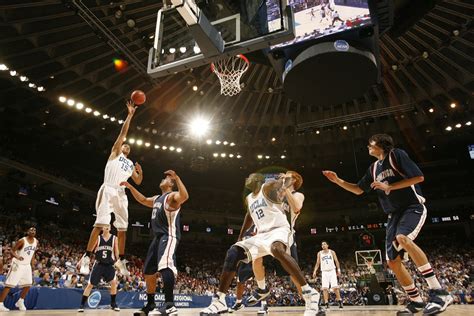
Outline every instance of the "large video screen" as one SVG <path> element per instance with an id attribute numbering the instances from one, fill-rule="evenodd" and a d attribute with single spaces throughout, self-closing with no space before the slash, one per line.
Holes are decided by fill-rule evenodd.
<path id="1" fill-rule="evenodd" d="M 296 37 L 291 41 L 272 46 L 272 49 L 284 47 L 298 43 L 323 37 L 332 34 L 340 32 L 370 24 L 371 20 L 368 5 L 368 0 L 289 0 L 289 4 L 292 6 L 295 16 Z M 270 30 L 279 27 L 279 22 L 278 15 L 272 12 L 280 12 L 276 8 L 280 1 L 267 0 L 267 6 L 268 22 Z"/>

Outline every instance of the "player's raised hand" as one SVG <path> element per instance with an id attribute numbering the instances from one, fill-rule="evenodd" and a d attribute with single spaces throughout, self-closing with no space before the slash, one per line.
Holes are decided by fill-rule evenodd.
<path id="1" fill-rule="evenodd" d="M 336 173 L 332 171 L 326 170 L 324 170 L 323 172 L 322 170 L 322 174 L 327 177 L 326 178 L 332 182 L 336 183 L 338 179 L 338 177 Z"/>
<path id="2" fill-rule="evenodd" d="M 129 182 L 125 181 L 124 181 L 120 183 L 120 186 L 124 186 L 130 189 L 131 185 Z"/>
<path id="3" fill-rule="evenodd" d="M 175 179 L 178 177 L 175 171 L 173 170 L 166 170 L 168 171 L 164 172 L 165 175 L 170 176 L 170 178 Z"/>
<path id="4" fill-rule="evenodd" d="M 288 188 L 294 184 L 296 180 L 292 177 L 290 176 L 285 176 L 284 179 L 283 186 L 285 189 Z"/>
<path id="5" fill-rule="evenodd" d="M 135 167 L 136 173 L 137 171 L 140 175 L 142 173 L 142 169 L 141 165 L 137 162 L 135 163 Z"/>
<path id="6" fill-rule="evenodd" d="M 133 115 L 134 114 L 136 109 L 135 105 L 133 101 L 129 100 L 130 101 L 127 101 L 126 105 L 128 110 L 128 114 L 131 115 Z"/>

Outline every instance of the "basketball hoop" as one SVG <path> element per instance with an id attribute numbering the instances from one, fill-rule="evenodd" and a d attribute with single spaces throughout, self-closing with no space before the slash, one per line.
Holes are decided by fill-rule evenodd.
<path id="1" fill-rule="evenodd" d="M 240 80 L 241 76 L 248 70 L 250 63 L 248 59 L 242 54 L 241 54 L 228 58 L 222 59 L 211 63 L 211 71 L 215 73 L 219 79 L 221 86 L 221 95 L 229 96 L 233 96 L 237 94 L 241 91 Z"/>

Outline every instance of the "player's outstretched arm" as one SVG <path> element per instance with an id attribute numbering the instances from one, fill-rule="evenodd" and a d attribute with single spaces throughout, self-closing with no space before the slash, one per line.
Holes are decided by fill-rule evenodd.
<path id="1" fill-rule="evenodd" d="M 137 162 L 136 161 L 134 168 L 134 170 L 132 174 L 132 180 L 138 185 L 140 185 L 142 183 L 143 179 L 143 171 L 141 165 Z"/>
<path id="2" fill-rule="evenodd" d="M 176 173 L 176 172 L 172 170 L 169 170 L 164 173 L 169 176 L 175 181 L 178 191 L 172 193 L 172 202 L 170 205 L 172 208 L 177 209 L 186 201 L 188 200 L 189 196 L 189 195 L 186 188 L 184 184 Z"/>
<path id="3" fill-rule="evenodd" d="M 153 208 L 153 203 L 156 197 L 157 196 L 151 197 L 146 197 L 141 193 L 134 187 L 129 183 L 127 182 L 121 182 L 120 185 L 128 188 L 137 202 L 141 204 L 150 208 Z"/>
<path id="4" fill-rule="evenodd" d="M 325 171 L 322 171 L 323 175 L 330 181 L 336 184 L 344 189 L 357 195 L 360 195 L 365 192 L 356 184 L 347 182 L 344 180 L 339 178 L 335 172 L 327 170 L 323 170 Z"/>
<path id="5" fill-rule="evenodd" d="M 316 278 L 318 267 L 319 269 L 320 263 L 320 254 L 318 251 L 317 256 L 317 258 L 315 266 L 313 272 L 313 279 Z"/>
<path id="6" fill-rule="evenodd" d="M 126 106 L 127 104 L 128 113 L 127 117 L 124 122 L 121 129 L 120 133 L 115 142 L 112 148 L 111 154 L 109 158 L 109 160 L 111 160 L 120 155 L 121 149 L 121 147 L 124 141 L 124 139 L 127 135 L 131 120 L 135 112 L 135 106 L 133 102 L 128 100 Z"/>

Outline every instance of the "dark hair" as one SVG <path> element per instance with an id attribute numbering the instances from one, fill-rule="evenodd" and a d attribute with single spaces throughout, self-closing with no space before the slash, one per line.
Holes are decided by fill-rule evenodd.
<path id="1" fill-rule="evenodd" d="M 329 243 L 326 241 L 325 240 L 321 241 L 321 245 L 323 243 L 326 243 L 329 247 Z"/>
<path id="2" fill-rule="evenodd" d="M 369 138 L 369 143 L 374 142 L 379 147 L 386 153 L 390 152 L 394 147 L 394 143 L 392 138 L 390 135 L 386 134 L 375 134 Z"/>

